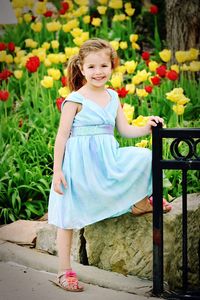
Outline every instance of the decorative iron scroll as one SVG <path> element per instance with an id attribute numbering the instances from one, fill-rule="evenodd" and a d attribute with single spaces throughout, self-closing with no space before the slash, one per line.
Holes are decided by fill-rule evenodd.
<path id="1" fill-rule="evenodd" d="M 185 160 L 192 159 L 194 156 L 194 159 L 200 160 L 200 157 L 197 152 L 197 146 L 200 142 L 200 139 L 193 140 L 195 139 L 192 138 L 177 138 L 171 143 L 170 147 L 170 151 L 173 157 L 177 160 L 182 160 L 187 161 Z M 189 149 L 188 153 L 186 155 L 182 155 L 178 147 L 181 142 L 182 142 L 186 143 Z"/>

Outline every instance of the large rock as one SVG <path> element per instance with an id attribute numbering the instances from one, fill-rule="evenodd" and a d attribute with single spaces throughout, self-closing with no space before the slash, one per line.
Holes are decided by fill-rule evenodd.
<path id="1" fill-rule="evenodd" d="M 128 214 L 119 217 L 105 220 L 89 226 L 84 229 L 84 236 L 86 240 L 86 251 L 89 264 L 103 269 L 152 279 L 152 214 L 148 214 L 138 217 Z M 173 202 L 173 210 L 164 216 L 164 278 L 168 283 L 171 288 L 176 288 L 181 287 L 182 281 L 182 225 L 181 221 L 182 215 L 182 196 Z M 200 194 L 190 194 L 188 197 L 188 248 L 189 274 L 189 284 L 194 287 L 199 285 L 199 261 L 200 221 Z"/>
<path id="2" fill-rule="evenodd" d="M 146 214 L 137 218 L 129 213 L 120 217 L 105 220 L 86 227 L 79 231 L 74 232 L 72 258 L 76 261 L 98 267 L 102 269 L 129 275 L 134 275 L 143 278 L 152 279 L 152 214 Z M 173 210 L 164 216 L 164 279 L 172 289 L 181 287 L 182 281 L 182 201 L 181 197 L 173 201 Z M 190 194 L 188 197 L 188 249 L 189 283 L 191 287 L 195 287 L 200 284 L 199 279 L 200 265 L 199 267 L 200 247 L 199 243 L 200 239 L 200 194 Z M 36 248 L 57 255 L 56 242 L 56 227 L 44 223 L 43 227 L 37 230 Z"/>

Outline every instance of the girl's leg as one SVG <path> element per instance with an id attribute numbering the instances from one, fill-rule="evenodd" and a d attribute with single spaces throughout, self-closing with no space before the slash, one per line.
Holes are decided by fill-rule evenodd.
<path id="1" fill-rule="evenodd" d="M 71 264 L 71 248 L 72 244 L 73 230 L 69 229 L 64 229 L 58 228 L 57 233 L 57 237 L 58 259 L 58 274 L 56 282 L 57 286 L 58 285 L 64 289 L 69 291 L 78 292 L 83 291 L 83 287 L 79 285 L 79 283 L 75 272 L 72 271 Z"/>
<path id="2" fill-rule="evenodd" d="M 73 230 L 69 229 L 64 229 L 58 228 L 57 233 L 57 239 L 58 257 L 58 269 L 59 273 L 64 271 L 67 270 L 71 270 L 71 262 L 70 258 L 71 252 L 72 239 L 73 235 Z"/>

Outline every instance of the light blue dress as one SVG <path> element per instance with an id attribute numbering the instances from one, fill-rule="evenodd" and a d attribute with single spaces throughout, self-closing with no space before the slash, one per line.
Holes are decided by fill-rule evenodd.
<path id="1" fill-rule="evenodd" d="M 152 193 L 152 172 L 151 168 L 152 154 L 149 149 L 134 147 L 120 147 L 113 134 L 117 110 L 120 103 L 117 93 L 111 89 L 106 89 L 110 96 L 110 102 L 103 108 L 90 99 L 85 98 L 78 92 L 72 92 L 63 103 L 67 101 L 77 102 L 82 104 L 82 110 L 75 117 L 72 126 L 71 134 L 66 144 L 62 168 L 68 185 L 66 189 L 63 187 L 64 195 L 60 195 L 54 191 L 52 184 L 49 198 L 48 217 L 48 223 L 66 229 L 79 229 L 85 226 L 99 221 L 104 219 L 121 215 L 130 211 L 132 205 Z"/>

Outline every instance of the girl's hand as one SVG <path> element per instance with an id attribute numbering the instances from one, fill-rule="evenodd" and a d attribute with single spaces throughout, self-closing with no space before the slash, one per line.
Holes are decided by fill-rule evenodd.
<path id="1" fill-rule="evenodd" d="M 58 171 L 60 172 L 55 172 L 53 176 L 53 187 L 55 192 L 61 195 L 63 195 L 64 194 L 61 188 L 61 184 L 63 184 L 64 188 L 67 188 L 67 184 L 66 180 L 62 171 Z"/>
<path id="2" fill-rule="evenodd" d="M 150 116 L 147 123 L 146 127 L 149 129 L 149 133 L 151 133 L 152 129 L 152 125 L 154 127 L 156 127 L 159 122 L 163 124 L 161 125 L 164 125 L 164 121 L 163 118 L 158 117 L 160 116 Z"/>

